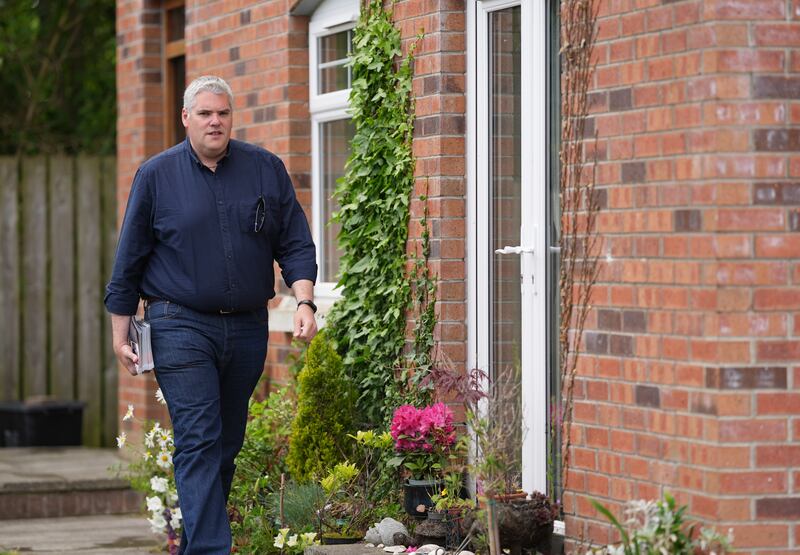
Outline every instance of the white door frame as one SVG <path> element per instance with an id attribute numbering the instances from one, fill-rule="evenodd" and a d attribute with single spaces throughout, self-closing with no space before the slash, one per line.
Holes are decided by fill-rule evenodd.
<path id="1" fill-rule="evenodd" d="M 468 0 L 467 29 L 468 96 L 467 125 L 468 169 L 468 335 L 470 367 L 488 370 L 490 347 L 490 300 L 487 287 L 489 274 L 489 198 L 488 175 L 489 169 L 488 126 L 488 13 L 513 6 L 521 6 L 521 44 L 522 54 L 521 77 L 522 209 L 521 246 L 532 247 L 533 252 L 505 256 L 521 256 L 522 339 L 521 352 L 522 366 L 521 385 L 523 420 L 522 486 L 525 491 L 547 491 L 547 317 L 545 267 L 547 250 L 546 241 L 547 161 L 547 113 L 546 30 L 547 0 Z"/>

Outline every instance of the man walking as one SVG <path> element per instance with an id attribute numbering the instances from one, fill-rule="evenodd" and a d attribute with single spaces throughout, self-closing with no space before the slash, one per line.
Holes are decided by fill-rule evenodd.
<path id="1" fill-rule="evenodd" d="M 234 460 L 243 443 L 249 399 L 263 370 L 267 347 L 268 321 L 266 301 L 274 296 L 273 261 L 277 261 L 299 304 L 294 319 L 294 336 L 309 341 L 316 333 L 313 287 L 316 275 L 315 249 L 304 214 L 298 203 L 287 171 L 278 157 L 263 149 L 231 138 L 233 97 L 229 84 L 217 77 L 205 76 L 194 80 L 185 90 L 182 117 L 188 139 L 143 163 L 134 178 L 104 303 L 112 318 L 113 349 L 120 363 L 133 375 L 138 360 L 127 343 L 127 329 L 141 297 L 145 302 L 145 315 L 151 327 L 156 377 L 167 402 L 175 436 L 175 474 L 184 526 L 180 552 L 186 555 L 230 554 L 231 538 L 226 506 L 235 467 Z"/>

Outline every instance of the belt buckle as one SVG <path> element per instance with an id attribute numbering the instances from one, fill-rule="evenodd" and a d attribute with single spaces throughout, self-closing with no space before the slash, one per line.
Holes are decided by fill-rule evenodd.
<path id="1" fill-rule="evenodd" d="M 234 312 L 235 311 L 231 309 L 231 310 L 220 309 L 219 312 L 219 314 L 223 315 L 230 314 Z"/>

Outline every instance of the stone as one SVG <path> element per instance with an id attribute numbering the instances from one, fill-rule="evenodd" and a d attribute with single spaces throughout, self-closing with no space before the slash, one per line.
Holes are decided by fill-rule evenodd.
<path id="1" fill-rule="evenodd" d="M 440 545 L 434 544 L 426 544 L 417 548 L 416 553 L 421 554 L 426 554 L 433 553 L 437 550 L 441 549 Z"/>
<path id="2" fill-rule="evenodd" d="M 426 519 L 419 523 L 415 529 L 415 536 L 414 538 L 418 545 L 428 544 L 432 544 L 436 543 L 438 545 L 437 541 L 446 538 L 447 534 L 447 526 L 442 520 L 436 520 Z"/>
<path id="3" fill-rule="evenodd" d="M 456 555 L 475 555 L 475 553 L 467 550 L 465 550 L 457 553 Z"/>
<path id="4" fill-rule="evenodd" d="M 381 544 L 382 540 L 380 532 L 377 527 L 379 525 L 376 523 L 373 527 L 369 528 L 366 533 L 364 539 L 365 541 L 374 545 Z"/>
<path id="5" fill-rule="evenodd" d="M 401 545 L 397 545 L 395 546 L 388 546 L 384 547 L 383 551 L 390 553 L 402 553 L 406 551 L 406 547 Z"/>
<path id="6" fill-rule="evenodd" d="M 418 545 L 418 542 L 414 541 L 409 535 L 401 532 L 396 532 L 393 536 L 393 541 L 394 545 Z"/>
<path id="7" fill-rule="evenodd" d="M 402 533 L 408 535 L 408 531 L 404 525 L 398 521 L 392 518 L 386 517 L 377 524 L 376 527 L 380 535 L 380 541 L 386 546 L 392 546 L 396 545 L 394 539 L 394 533 Z"/>
<path id="8" fill-rule="evenodd" d="M 375 544 L 373 543 L 367 542 L 369 543 L 365 543 L 365 547 L 371 548 L 375 547 Z"/>

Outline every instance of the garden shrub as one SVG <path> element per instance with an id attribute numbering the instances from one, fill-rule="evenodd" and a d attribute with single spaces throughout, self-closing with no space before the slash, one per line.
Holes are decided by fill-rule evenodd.
<path id="1" fill-rule="evenodd" d="M 244 444 L 236 460 L 237 467 L 229 499 L 229 508 L 233 541 L 238 553 L 258 554 L 276 551 L 273 546 L 274 536 L 277 532 L 276 520 L 277 515 L 269 501 L 272 493 L 279 491 L 281 474 L 287 471 L 285 459 L 287 455 L 292 421 L 295 413 L 295 405 L 292 389 L 287 387 L 271 393 L 264 401 L 250 400 L 249 417 Z"/>
<path id="2" fill-rule="evenodd" d="M 297 414 L 292 427 L 287 463 L 292 477 L 299 482 L 309 481 L 326 473 L 336 464 L 345 460 L 350 450 L 350 440 L 347 435 L 354 431 L 354 409 L 356 398 L 356 388 L 344 373 L 342 360 L 323 331 L 312 342 L 308 349 L 305 366 L 298 376 L 298 399 Z"/>

